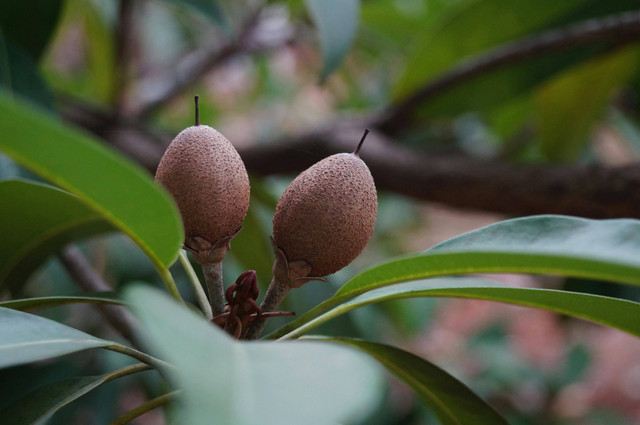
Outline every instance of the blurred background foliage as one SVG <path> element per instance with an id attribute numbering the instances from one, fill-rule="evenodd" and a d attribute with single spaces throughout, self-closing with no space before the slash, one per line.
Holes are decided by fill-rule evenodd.
<path id="1" fill-rule="evenodd" d="M 552 0 L 330 0 L 285 1 L 235 0 L 37 0 L 0 3 L 0 87 L 52 113 L 72 126 L 84 128 L 151 171 L 174 134 L 193 123 L 193 94 L 200 94 L 201 121 L 222 131 L 240 151 L 252 176 L 251 209 L 225 263 L 225 279 L 231 283 L 244 269 L 256 269 L 263 289 L 269 281 L 273 259 L 270 243 L 271 219 L 277 200 L 295 174 L 328 154 L 358 141 L 350 135 L 367 125 L 372 128 L 371 166 L 380 190 L 378 223 L 368 248 L 352 265 L 330 277 L 328 284 L 312 283 L 291 294 L 284 307 L 300 313 L 317 304 L 357 271 L 389 257 L 425 249 L 441 240 L 507 217 L 545 212 L 607 217 L 628 216 L 611 206 L 623 203 L 628 211 L 637 210 L 637 163 L 640 152 L 640 21 L 637 1 Z M 640 344 L 621 332 L 535 310 L 480 301 L 417 299 L 371 305 L 324 326 L 319 332 L 396 342 L 448 369 L 507 416 L 511 424 L 632 424 L 640 421 Z M 38 385 L 78 372 L 90 374 L 121 366 L 117 355 L 97 351 L 54 361 L 0 371 L 0 409 Z M 143 378 L 120 380 L 104 386 L 57 414 L 51 424 L 101 423 L 157 394 L 161 387 Z M 81 247 L 97 271 L 117 290 L 133 280 L 161 283 L 149 259 L 123 235 L 110 235 L 83 240 Z M 438 422 L 403 385 L 391 380 L 386 401 L 368 424 L 429 424 Z M 535 168 L 541 181 L 553 170 L 560 178 L 540 189 L 542 202 L 505 199 L 495 203 L 481 201 L 501 197 L 501 184 L 481 182 L 489 169 L 510 166 L 497 180 L 506 182 Z M 59 260 L 52 258 L 11 295 L 48 296 L 79 292 Z M 638 289 L 606 283 L 547 277 L 500 276 L 508 284 L 562 288 L 640 300 Z M 48 308 L 43 314 L 95 334 L 118 339 L 93 306 Z M 386 148 L 430 159 L 434 171 L 401 174 L 408 166 L 392 154 L 389 165 L 376 152 L 376 136 Z M 588 198 L 570 209 L 572 171 L 593 169 L 594 181 L 577 179 L 580 185 L 598 185 Z M 36 177 L 0 155 L 0 178 Z M 164 424 L 161 412 L 151 412 L 134 423 Z M 180 266 L 171 268 L 182 292 L 190 293 Z M 537 177 L 516 188 L 526 196 L 537 188 Z M 431 195 L 429 184 L 443 188 Z M 476 177 L 480 185 L 466 185 Z"/>

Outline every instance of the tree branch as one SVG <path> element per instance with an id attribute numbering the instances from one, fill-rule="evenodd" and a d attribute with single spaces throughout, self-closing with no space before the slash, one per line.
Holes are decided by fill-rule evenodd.
<path id="1" fill-rule="evenodd" d="M 188 54 L 168 73 L 159 77 L 150 77 L 139 82 L 136 97 L 142 99 L 142 104 L 134 114 L 139 119 L 144 119 L 154 112 L 174 99 L 185 90 L 195 84 L 210 70 L 221 65 L 237 55 L 243 53 L 248 53 L 287 44 L 291 41 L 290 35 L 283 33 L 276 42 L 272 40 L 267 43 L 262 43 L 257 40 L 257 31 L 259 27 L 262 8 L 260 7 L 255 11 L 249 14 L 237 37 L 222 46 L 214 45 Z"/>
<path id="2" fill-rule="evenodd" d="M 61 262 L 71 276 L 81 289 L 87 292 L 98 292 L 113 291 L 110 285 L 103 280 L 101 276 L 97 274 L 80 250 L 75 245 L 67 245 L 58 255 Z M 99 309 L 105 318 L 112 327 L 136 347 L 140 347 L 139 343 L 134 332 L 135 326 L 135 321 L 131 313 L 122 306 L 106 305 L 98 305 Z"/>
<path id="3" fill-rule="evenodd" d="M 490 211 L 510 215 L 563 214 L 594 218 L 617 218 L 621 217 L 640 218 L 640 190 L 640 165 L 612 168 L 595 165 L 520 165 L 476 159 L 465 155 L 437 154 L 400 147 L 378 132 L 372 132 L 361 155 L 370 168 L 378 188 L 419 199 L 445 203 L 452 206 Z M 300 172 L 327 155 L 352 151 L 363 128 L 339 128 L 325 133 L 318 132 L 268 145 L 261 145 L 241 150 L 240 154 L 250 172 L 265 175 Z"/>
<path id="4" fill-rule="evenodd" d="M 387 190 L 418 199 L 439 202 L 458 207 L 476 209 L 511 215 L 563 214 L 594 218 L 640 218 L 640 190 L 640 165 L 617 168 L 595 165 L 536 165 L 510 164 L 494 160 L 483 160 L 460 154 L 448 154 L 404 148 L 378 131 L 373 131 L 369 136 L 361 155 L 370 167 L 378 189 Z M 363 120 L 350 119 L 333 123 L 323 128 L 296 136 L 257 144 L 239 151 L 249 173 L 261 175 L 292 174 L 299 173 L 323 158 L 334 153 L 353 151 L 367 122 Z M 144 137 L 149 131 L 140 130 L 138 143 L 110 143 L 154 173 L 165 146 L 171 141 L 168 136 L 158 136 L 158 141 L 164 137 L 164 142 L 157 143 Z M 73 114 L 66 117 L 80 125 L 90 123 L 97 128 L 102 115 L 80 119 Z M 91 116 L 88 108 L 78 108 Z"/>
<path id="5" fill-rule="evenodd" d="M 559 52 L 598 41 L 610 41 L 617 47 L 640 39 L 640 11 L 634 11 L 586 21 L 566 28 L 551 30 L 502 45 L 465 60 L 416 90 L 412 95 L 392 105 L 375 118 L 373 125 L 386 132 L 391 132 L 405 122 L 411 111 L 430 99 L 465 81 L 505 66 L 515 64 L 554 52 Z"/>

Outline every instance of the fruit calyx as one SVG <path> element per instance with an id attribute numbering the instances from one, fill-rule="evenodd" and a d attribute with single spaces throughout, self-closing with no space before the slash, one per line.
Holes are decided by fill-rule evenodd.
<path id="1" fill-rule="evenodd" d="M 230 249 L 230 242 L 243 228 L 241 225 L 233 234 L 223 237 L 212 243 L 206 239 L 199 236 L 188 236 L 185 240 L 183 247 L 186 250 L 192 253 L 193 259 L 201 265 L 211 264 L 220 262 L 225 256 Z"/>
<path id="2" fill-rule="evenodd" d="M 276 257 L 272 271 L 275 280 L 285 284 L 291 288 L 298 288 L 302 286 L 307 282 L 316 280 L 325 282 L 328 280 L 324 277 L 309 276 L 313 268 L 306 260 L 300 260 L 289 262 L 283 250 L 276 246 L 273 237 L 271 237 L 272 246 Z"/>

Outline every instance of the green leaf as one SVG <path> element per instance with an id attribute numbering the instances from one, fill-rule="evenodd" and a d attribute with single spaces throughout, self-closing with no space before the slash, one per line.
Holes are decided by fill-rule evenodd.
<path id="1" fill-rule="evenodd" d="M 288 338 L 299 336 L 336 317 L 366 305 L 389 300 L 420 297 L 451 297 L 480 299 L 544 309 L 594 322 L 625 331 L 640 338 L 640 307 L 640 303 L 597 295 L 545 289 L 509 287 L 500 285 L 480 279 L 464 278 L 437 278 L 399 284 L 373 290 L 358 296 L 340 305 L 317 317 L 286 336 Z"/>
<path id="2" fill-rule="evenodd" d="M 548 158 L 556 160 L 573 160 L 584 146 L 594 122 L 605 110 L 608 104 L 613 90 L 634 76 L 640 62 L 640 51 L 636 46 L 585 62 L 559 75 L 539 88 L 534 95 L 534 104 L 538 127 L 541 148 Z"/>
<path id="3" fill-rule="evenodd" d="M 439 244 L 422 253 L 393 261 L 367 270 L 345 283 L 333 297 L 348 298 L 375 288 L 398 282 L 438 276 L 475 273 L 532 273 L 561 275 L 596 279 L 640 285 L 640 225 L 640 221 L 627 219 L 593 220 L 564 216 L 544 215 L 507 220 L 461 235 Z"/>
<path id="4" fill-rule="evenodd" d="M 483 425 L 493 425 L 508 424 L 504 418 L 460 381 L 435 365 L 415 355 L 405 351 L 388 345 L 361 340 L 342 338 L 318 338 L 309 338 L 330 341 L 355 347 L 369 354 L 378 361 L 397 377 L 409 385 L 420 398 L 436 415 L 443 425 L 462 425 L 466 424 Z"/>
<path id="5" fill-rule="evenodd" d="M 138 364 L 105 374 L 95 376 L 73 377 L 50 383 L 37 389 L 0 412 L 4 425 L 44 425 L 52 415 L 62 408 L 107 382 L 132 373 L 149 369 L 148 366 Z"/>
<path id="6" fill-rule="evenodd" d="M 231 28 L 222 8 L 220 6 L 218 0 L 163 0 L 167 3 L 171 3 L 179 7 L 186 7 L 202 14 L 213 23 L 219 26 L 229 35 L 231 34 Z"/>
<path id="7" fill-rule="evenodd" d="M 80 331 L 45 318 L 15 310 L 0 307 L 0 368 L 8 367 L 54 357 L 92 348 L 105 347 L 115 343 L 97 338 Z"/>
<path id="8" fill-rule="evenodd" d="M 640 264 L 637 260 L 640 256 L 640 221 L 627 219 L 593 220 L 564 216 L 544 215 L 502 221 L 459 236 L 439 244 L 422 253 L 412 255 L 375 266 L 355 276 L 347 282 L 330 298 L 292 322 L 266 337 L 277 338 L 307 322 L 319 314 L 348 299 L 372 290 L 397 283 L 440 276 L 479 273 L 520 273 L 549 274 L 580 277 L 631 284 L 640 286 Z"/>
<path id="9" fill-rule="evenodd" d="M 40 297 L 24 299 L 10 300 L 0 302 L 0 307 L 2 307 L 17 310 L 24 310 L 53 307 L 63 305 L 79 303 L 117 304 L 118 305 L 123 303 L 114 293 L 101 293 L 96 295 L 74 296 L 60 296 Z"/>
<path id="10" fill-rule="evenodd" d="M 179 214 L 175 205 L 167 193 L 154 183 L 147 173 L 134 164 L 104 147 L 86 135 L 70 128 L 49 116 L 20 102 L 15 102 L 0 93 L 0 150 L 28 168 L 78 196 L 83 202 L 133 239 L 145 252 L 159 269 L 164 270 L 176 259 L 183 239 L 183 232 Z"/>
<path id="11" fill-rule="evenodd" d="M 473 54 L 507 41 L 524 35 L 528 32 L 542 27 L 575 8 L 587 0 L 570 0 L 551 4 L 541 7 L 539 2 L 534 0 L 475 0 L 461 2 L 450 8 L 439 21 L 427 27 L 414 44 L 415 46 L 402 76 L 398 81 L 394 94 L 395 99 L 407 96 L 417 88 L 444 71 L 460 60 Z M 496 25 L 487 25 L 491 22 L 500 22 Z"/>
<path id="12" fill-rule="evenodd" d="M 21 283 L 51 254 L 73 240 L 114 229 L 100 214 L 86 206 L 79 198 L 66 192 L 46 185 L 19 180 L 6 180 L 0 182 L 0 217 L 0 233 L 3 237 L 0 247 L 0 289 L 8 285 L 14 286 Z"/>
<path id="13" fill-rule="evenodd" d="M 125 293 L 125 299 L 131 302 L 144 328 L 149 346 L 177 367 L 168 371 L 182 389 L 183 417 L 180 423 L 200 424 L 209 423 L 262 423 L 267 418 L 269 423 L 282 423 L 327 424 L 333 421 L 351 423 L 369 410 L 378 402 L 381 375 L 372 360 L 355 351 L 318 342 L 289 342 L 285 343 L 249 342 L 237 342 L 217 328 L 156 290 L 142 286 L 133 286 Z"/>
<path id="14" fill-rule="evenodd" d="M 306 6 L 318 30 L 321 47 L 324 59 L 324 63 L 320 78 L 322 83 L 336 69 L 338 68 L 344 59 L 356 35 L 359 21 L 360 5 L 358 0 L 305 0 Z"/>

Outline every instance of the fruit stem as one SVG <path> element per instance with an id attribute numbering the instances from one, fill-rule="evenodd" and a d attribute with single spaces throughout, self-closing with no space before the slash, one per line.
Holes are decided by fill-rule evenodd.
<path id="1" fill-rule="evenodd" d="M 201 284 L 184 250 L 180 250 L 179 259 L 188 277 L 193 289 L 200 308 L 207 320 L 210 321 L 213 317 L 213 313 L 207 297 Z"/>
<path id="2" fill-rule="evenodd" d="M 286 296 L 291 288 L 288 284 L 277 281 L 274 276 L 269 286 L 260 307 L 263 313 L 275 311 Z M 249 329 L 246 338 L 250 340 L 259 338 L 266 325 L 266 319 L 256 320 Z"/>
<path id="3" fill-rule="evenodd" d="M 224 289 L 222 271 L 222 262 L 209 263 L 202 265 L 205 280 L 209 295 L 209 300 L 212 310 L 212 316 L 215 317 L 221 314 L 225 313 L 225 304 Z"/>
<path id="4" fill-rule="evenodd" d="M 359 156 L 359 153 L 364 141 L 369 133 L 370 132 L 369 129 L 365 129 L 364 132 L 364 133 L 357 147 L 353 153 L 355 156 Z"/>
<path id="5" fill-rule="evenodd" d="M 199 101 L 199 96 L 197 95 L 195 95 L 195 126 L 199 126 L 200 124 L 200 120 Z"/>

